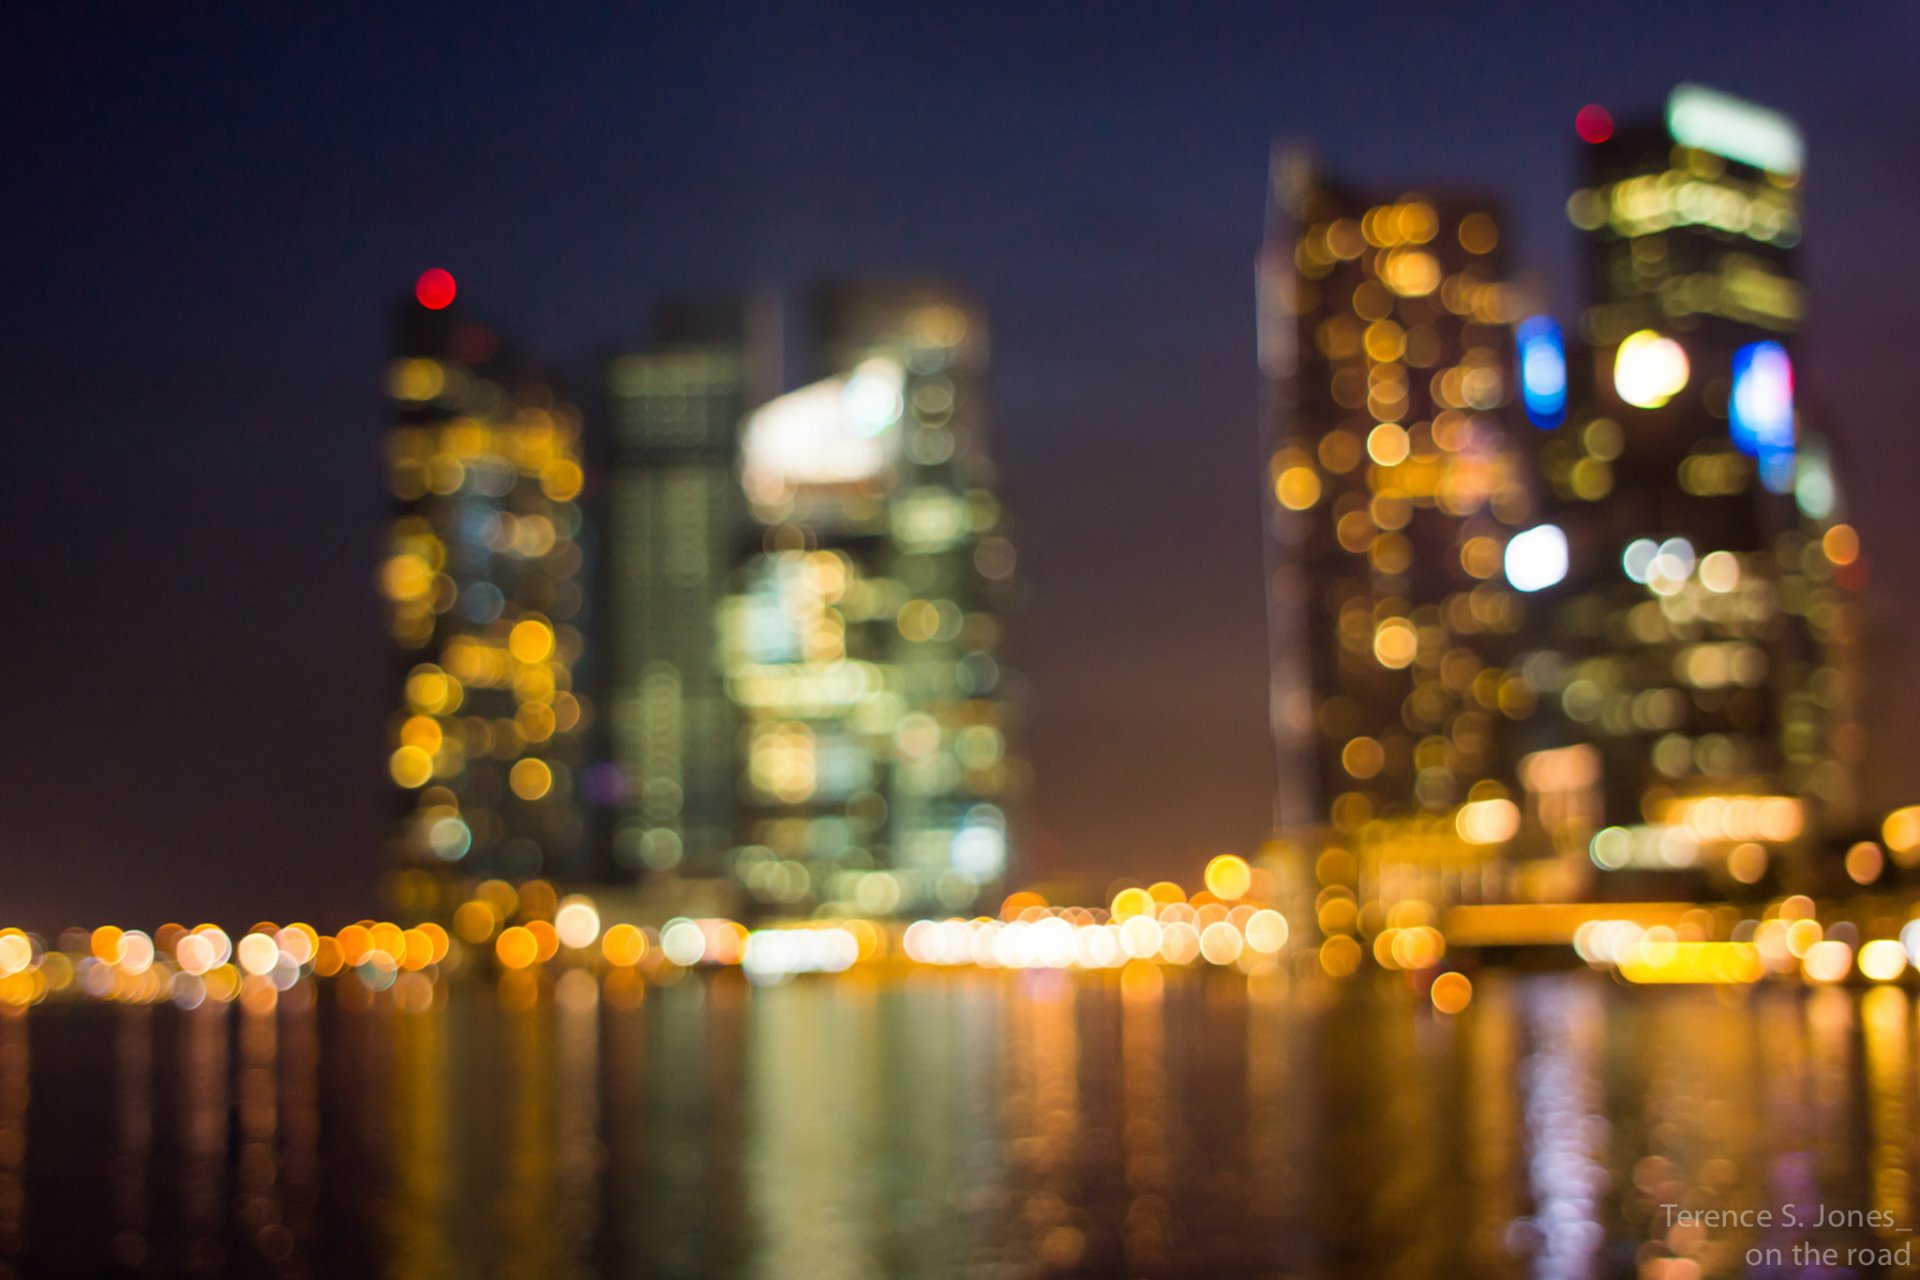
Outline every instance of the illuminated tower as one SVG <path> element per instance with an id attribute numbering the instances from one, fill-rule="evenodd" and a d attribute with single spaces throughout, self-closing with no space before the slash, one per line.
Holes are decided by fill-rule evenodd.
<path id="1" fill-rule="evenodd" d="M 402 801 L 395 842 L 395 892 L 404 905 L 431 906 L 437 869 L 482 876 L 578 876 L 585 870 L 581 819 L 573 801 L 573 778 L 589 708 L 574 690 L 574 673 L 584 650 L 579 497 L 583 486 L 578 417 L 492 329 L 469 318 L 454 302 L 453 279 L 443 271 L 429 271 L 399 310 L 395 358 L 389 369 L 389 479 L 395 507 L 380 578 L 398 660 L 389 767 Z"/>
<path id="2" fill-rule="evenodd" d="M 748 340 L 750 308 L 729 300 L 662 308 L 649 347 L 615 359 L 609 367 L 604 510 L 607 578 L 605 600 L 608 741 L 621 784 L 614 805 L 613 856 L 626 873 L 669 875 L 682 886 L 725 884 L 735 839 L 741 721 L 720 669 L 716 620 L 739 561 L 752 537 L 739 478 L 738 437 L 755 385 L 767 386 Z"/>
<path id="3" fill-rule="evenodd" d="M 1329 181 L 1300 155 L 1285 155 L 1274 167 L 1268 235 L 1260 266 L 1261 350 L 1269 388 L 1267 419 L 1273 722 L 1281 760 L 1279 826 L 1293 831 L 1328 822 L 1349 853 L 1382 840 L 1419 866 L 1359 868 L 1360 878 L 1413 877 L 1422 896 L 1476 895 L 1484 878 L 1483 854 L 1514 836 L 1513 808 L 1507 797 L 1511 723 L 1532 712 L 1532 690 L 1508 668 L 1524 609 L 1507 575 L 1531 585 L 1553 573 L 1564 546 L 1556 529 L 1534 529 L 1535 501 L 1508 407 L 1511 335 L 1499 220 L 1493 205 L 1472 197 L 1408 191 L 1366 193 Z"/>
<path id="4" fill-rule="evenodd" d="M 1007 846 L 1004 799 L 1017 779 L 1001 650 L 1003 608 L 1014 561 L 986 447 L 983 386 L 988 356 L 980 314 L 939 288 L 897 286 L 823 291 L 813 299 L 805 385 L 754 409 L 741 431 L 741 481 L 756 536 L 720 618 L 720 651 L 727 687 L 743 718 L 740 844 L 733 869 L 741 886 L 769 910 L 844 909 L 876 913 L 965 910 L 1003 877 Z"/>
<path id="5" fill-rule="evenodd" d="M 1809 431 L 1796 394 L 1795 341 L 1805 307 L 1793 260 L 1800 235 L 1801 136 L 1787 118 L 1714 91 L 1683 84 L 1657 117 L 1618 126 L 1597 106 L 1579 113 L 1586 179 L 1567 207 L 1584 236 L 1589 296 L 1566 366 L 1567 411 L 1559 422 L 1536 417 L 1544 478 L 1571 545 L 1570 573 L 1544 598 L 1544 633 L 1553 640 L 1523 663 L 1549 712 L 1535 724 L 1542 741 L 1582 745 L 1588 754 L 1581 810 L 1606 824 L 1597 834 L 1573 825 L 1556 833 L 1556 845 L 1608 869 L 1706 869 L 1749 884 L 1766 874 L 1770 858 L 1805 845 L 1807 835 L 1851 822 L 1845 676 L 1834 665 L 1854 626 L 1847 584 L 1860 569 L 1827 449 Z M 1567 781 L 1557 766 L 1541 777 Z"/>

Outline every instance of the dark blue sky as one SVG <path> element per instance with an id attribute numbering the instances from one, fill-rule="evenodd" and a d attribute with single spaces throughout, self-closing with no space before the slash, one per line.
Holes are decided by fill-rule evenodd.
<path id="1" fill-rule="evenodd" d="M 1920 456 L 1911 440 L 1920 318 L 1920 9 L 1884 0 L 1860 4 L 1003 6 L 669 7 L 598 16 L 503 4 L 423 14 L 165 13 L 156 6 L 10 6 L 0 17 L 0 90 L 7 102 L 5 439 L 8 722 L 0 748 L 0 916 L 42 924 L 103 918 L 345 916 L 367 909 L 383 826 L 381 622 L 371 583 L 383 515 L 380 392 L 386 303 L 427 264 L 453 269 L 467 299 L 558 360 L 579 364 L 628 333 L 658 293 L 899 271 L 946 275 L 986 300 L 993 324 L 995 435 L 1032 589 L 1017 643 L 1033 691 L 1028 746 L 1039 778 L 1027 815 L 1033 870 L 1193 874 L 1207 855 L 1256 842 L 1269 805 L 1251 285 L 1270 142 L 1308 138 L 1339 168 L 1371 181 L 1485 186 L 1509 193 L 1517 246 L 1565 315 L 1575 299 L 1562 203 L 1573 179 L 1572 113 L 1590 99 L 1629 115 L 1691 78 L 1789 111 L 1809 135 L 1807 275 L 1815 310 L 1802 381 L 1855 462 L 1893 725 L 1913 723 L 1920 699 L 1901 686 L 1920 565 L 1906 522 Z M 1889 793 L 1920 792 L 1912 767 L 1883 760 Z"/>

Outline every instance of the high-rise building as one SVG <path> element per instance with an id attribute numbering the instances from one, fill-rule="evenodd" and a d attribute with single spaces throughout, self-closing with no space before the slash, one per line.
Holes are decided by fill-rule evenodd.
<path id="1" fill-rule="evenodd" d="M 582 822 L 572 794 L 589 707 L 575 686 L 585 623 L 579 498 L 584 484 L 578 416 L 495 330 L 471 318 L 454 300 L 451 276 L 432 270 L 397 311 L 395 356 L 389 368 L 387 453 L 394 510 L 380 576 L 397 663 L 388 763 L 401 808 L 394 838 L 395 893 L 408 905 L 432 905 L 439 871 L 457 870 L 462 876 L 578 877 L 586 871 Z"/>
<path id="2" fill-rule="evenodd" d="M 1330 180 L 1295 152 L 1275 163 L 1267 240 L 1260 264 L 1261 349 L 1266 375 L 1273 717 L 1281 764 L 1278 826 L 1296 834 L 1327 823 L 1349 870 L 1320 878 L 1392 896 L 1477 897 L 1498 877 L 1490 855 L 1513 836 L 1511 725 L 1533 710 L 1532 693 L 1510 668 L 1524 618 L 1511 549 L 1551 559 L 1553 533 L 1537 529 L 1530 466 L 1510 411 L 1510 308 L 1499 212 L 1485 199 L 1441 192 L 1361 190 Z"/>
<path id="3" fill-rule="evenodd" d="M 606 734 L 620 784 L 611 800 L 613 861 L 622 873 L 668 875 L 683 882 L 726 883 L 736 836 L 741 719 L 720 667 L 716 621 L 751 533 L 740 483 L 738 435 L 749 405 L 765 398 L 773 382 L 766 367 L 771 333 L 750 333 L 754 310 L 727 299 L 662 307 L 648 348 L 616 358 L 607 370 L 607 430 L 603 433 L 601 515 L 604 540 Z"/>
<path id="4" fill-rule="evenodd" d="M 1843 656 L 1855 624 L 1847 587 L 1860 559 L 1826 446 L 1810 428 L 1796 388 L 1796 339 L 1805 307 L 1794 259 L 1801 232 L 1801 136 L 1781 115 L 1698 86 L 1680 86 L 1658 116 L 1619 125 L 1596 106 L 1580 113 L 1585 179 L 1567 206 L 1584 239 L 1588 300 L 1571 343 L 1543 318 L 1522 325 L 1521 378 L 1555 521 L 1570 550 L 1564 576 L 1539 597 L 1540 643 L 1520 664 L 1544 709 L 1531 728 L 1543 751 L 1520 764 L 1530 803 L 1550 809 L 1549 838 L 1565 854 L 1613 870 L 1708 869 L 1735 882 L 1755 883 L 1774 860 L 1854 821 L 1848 760 L 1859 750 Z"/>
<path id="5" fill-rule="evenodd" d="M 805 339 L 781 351 L 779 312 L 738 307 L 664 326 L 652 348 L 612 365 L 613 454 L 609 471 L 609 648 L 614 676 L 611 752 L 624 783 L 615 852 L 671 901 L 711 904 L 725 888 L 739 909 L 787 913 L 826 909 L 881 913 L 965 909 L 1002 878 L 1008 845 L 1004 800 L 1017 783 L 1000 635 L 1014 559 L 985 443 L 986 334 L 978 312 L 936 287 L 890 286 L 823 290 L 795 327 Z M 789 361 L 805 385 L 769 397 Z"/>
<path id="6" fill-rule="evenodd" d="M 988 348 L 980 314 L 942 289 L 896 286 L 823 290 L 812 299 L 807 384 L 756 409 L 742 431 L 742 484 L 762 546 L 746 560 L 721 627 L 729 688 L 744 713 L 744 837 L 735 872 L 751 894 L 784 906 L 827 905 L 877 912 L 965 909 L 1004 876 L 1008 826 L 1003 803 L 1017 774 L 1010 752 L 1000 628 L 1013 560 L 986 445 L 983 387 Z"/>

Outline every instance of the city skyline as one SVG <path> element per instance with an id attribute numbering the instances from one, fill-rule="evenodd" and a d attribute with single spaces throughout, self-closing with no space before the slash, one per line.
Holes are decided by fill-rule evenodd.
<path id="1" fill-rule="evenodd" d="M 432 13 L 14 6 L 0 16 L 17 181 L 0 209 L 15 285 L 0 523 L 11 595 L 0 822 L 0 1275 L 328 1275 L 1617 1277 L 1920 1274 L 1920 776 L 1907 741 L 1920 712 L 1920 540 L 1908 536 L 1920 324 L 1920 8 L 1882 0 L 1837 12 L 1774 1 L 1618 6 L 954 5 L 531 10 L 484 0 Z"/>
<path id="2" fill-rule="evenodd" d="M 1086 317 L 1078 338 L 1068 337 L 1066 350 L 1104 330 L 1155 352 L 1169 342 L 1179 370 L 1162 377 L 1151 359 L 1138 371 L 1085 376 L 1094 365 L 1069 359 L 1058 368 L 1081 368 L 1080 383 L 1035 363 L 1051 341 L 1059 355 L 1061 337 L 1025 345 L 1026 356 L 996 361 L 996 400 L 1003 441 L 1011 436 L 1007 469 L 1015 510 L 1038 509 L 1038 528 L 1022 540 L 1036 579 L 1035 660 L 1026 664 L 1040 690 L 1033 746 L 1039 769 L 1034 804 L 1038 819 L 1028 878 L 1044 878 L 1053 870 L 1111 878 L 1105 872 L 1144 874 L 1159 865 L 1191 871 L 1215 853 L 1251 848 L 1267 817 L 1266 780 L 1271 777 L 1264 732 L 1264 644 L 1259 636 L 1258 488 L 1246 461 L 1254 455 L 1251 319 L 1245 297 L 1246 263 L 1251 259 L 1253 215 L 1220 202 L 1184 225 L 1200 226 L 1208 303 L 1185 311 L 1205 317 L 1197 336 L 1172 322 L 1184 308 L 1160 309 L 1149 324 L 1142 311 L 1118 331 L 1094 315 L 1100 290 L 1065 290 L 1057 274 L 1025 294 L 1002 273 L 987 271 L 987 307 L 995 317 L 998 356 L 1024 349 L 1020 339 L 1063 319 Z M 33 795 L 12 834 L 30 862 L 59 867 L 50 880 L 26 885 L 29 911 L 57 914 L 138 868 L 148 878 L 138 891 L 178 904 L 210 892 L 237 914 L 287 913 L 290 907 L 274 909 L 270 849 L 289 846 L 308 864 L 347 869 L 322 876 L 329 888 L 355 878 L 368 887 L 377 868 L 377 835 L 367 838 L 365 813 L 320 812 L 315 803 L 330 792 L 319 784 L 365 776 L 369 791 L 378 786 L 377 757 L 349 730 L 364 722 L 377 652 L 375 601 L 365 567 L 375 562 L 373 502 L 357 498 L 339 502 L 301 487 L 324 475 L 331 494 L 350 479 L 357 485 L 378 465 L 369 414 L 332 416 L 324 433 L 281 437 L 288 459 L 320 460 L 320 467 L 295 477 L 275 468 L 276 451 L 233 441 L 241 423 L 226 417 L 216 389 L 231 386 L 234 410 L 257 419 L 274 398 L 252 385 L 267 374 L 258 358 L 238 360 L 230 384 L 210 379 L 205 370 L 225 367 L 209 354 L 154 373 L 149 364 L 182 338 L 156 334 L 143 341 L 95 322 L 52 293 L 54 304 L 48 323 L 28 344 L 47 341 L 40 333 L 97 332 L 102 355 L 115 369 L 147 369 L 160 403 L 174 414 L 201 396 L 200 424 L 177 437 L 191 448 L 158 448 L 147 435 L 104 436 L 98 444 L 109 451 L 89 463 L 56 427 L 69 415 L 86 410 L 113 422 L 107 390 L 138 385 L 126 379 L 82 386 L 69 407 L 53 404 L 48 373 L 28 377 L 23 384 L 28 410 L 49 427 L 27 444 L 40 473 L 57 480 L 89 477 L 112 519 L 71 535 L 72 560 L 30 566 L 28 585 L 54 600 L 90 601 L 94 590 L 123 593 L 138 610 L 139 588 L 120 575 L 160 549 L 199 546 L 203 534 L 183 535 L 143 487 L 145 478 L 173 475 L 180 493 L 205 504 L 219 494 L 235 509 L 215 526 L 244 565 L 268 525 L 245 504 L 267 500 L 249 489 L 262 477 L 281 482 L 275 494 L 296 527 L 349 528 L 327 524 L 363 504 L 365 557 L 344 554 L 349 538 L 327 533 L 319 539 L 327 554 L 269 558 L 296 579 L 315 574 L 304 593 L 276 583 L 267 610 L 243 612 L 224 564 L 202 586 L 187 584 L 178 627 L 129 652 L 103 647 L 117 636 L 102 623 L 109 614 L 80 611 L 79 645 L 55 654 L 36 634 L 34 655 L 76 680 L 84 671 L 123 695 L 108 719 L 64 725 L 65 735 L 86 735 L 94 745 L 77 758 L 93 760 L 107 786 L 130 802 L 113 806 L 86 801 L 65 767 L 50 774 L 37 758 L 23 758 L 15 772 Z M 446 245 L 394 246 L 381 273 L 355 268 L 362 281 L 378 273 L 381 296 L 424 266 L 443 262 L 459 271 L 465 288 L 494 313 L 575 350 L 634 326 L 641 290 L 618 288 L 631 299 L 618 309 L 596 297 L 580 309 L 553 310 L 558 294 L 526 306 L 541 290 L 500 272 L 468 270 Z M 1837 364 L 1821 344 L 1874 317 L 1870 309 L 1850 306 L 1846 290 L 1828 291 L 1820 276 L 1822 245 L 1828 238 L 1819 202 L 1824 175 L 1817 170 L 1810 184 L 1811 283 L 1824 312 L 1843 316 L 1837 324 L 1816 313 L 1810 386 L 1834 408 L 1822 414 L 1856 451 L 1892 418 L 1877 406 L 1899 401 L 1892 390 L 1856 376 L 1868 356 L 1844 353 Z M 276 703 L 258 698 L 264 678 L 249 654 L 287 646 L 287 670 L 332 672 L 332 687 L 348 693 L 302 723 L 268 722 L 289 739 L 296 788 L 279 794 L 261 792 L 261 775 L 249 771 L 228 744 Z M 1571 238 L 1564 226 L 1543 229 L 1538 208 L 1553 204 L 1535 188 L 1548 188 L 1558 198 L 1571 183 L 1534 176 L 1524 183 L 1489 183 L 1534 212 L 1518 220 L 1525 263 L 1551 262 L 1568 251 L 1553 244 Z M 1616 95 L 1582 89 L 1556 110 L 1543 107 L 1526 126 L 1542 147 L 1562 157 L 1572 155 L 1571 112 L 1587 99 L 1606 100 L 1624 112 L 1665 90 Z M 184 700 L 164 675 L 201 670 L 202 651 L 223 636 L 245 638 L 221 665 L 235 684 L 226 691 L 188 677 L 178 684 L 202 691 L 200 701 Z M 1168 288 L 1167 268 L 1190 272 L 1189 259 L 1136 240 L 1114 260 L 1137 265 L 1150 285 L 1145 300 Z M 155 744 L 153 765 L 136 771 L 109 759 L 120 727 L 179 735 L 170 745 Z M 1900 549 L 1874 538 L 1876 501 L 1884 519 L 1889 491 L 1870 486 L 1862 495 L 1862 526 L 1876 550 L 1876 574 L 1901 575 Z M 899 228 L 872 268 L 922 265 L 970 282 L 969 273 L 945 262 L 918 263 Z M 1752 85 L 1755 73 L 1716 75 L 1711 67 L 1689 66 L 1666 80 L 1690 77 L 1779 103 Z M 368 386 L 367 365 L 340 357 L 338 345 L 320 362 L 327 379 Z M 1234 155 L 1234 183 L 1257 187 L 1264 149 Z M 1270 120 L 1263 133 L 1309 137 L 1326 131 L 1304 118 Z M 1189 457 L 1165 451 L 1193 437 L 1165 424 L 1204 418 L 1207 429 Z M 1822 165 L 1840 149 L 1821 145 L 1822 113 L 1783 103 L 1806 120 Z M 1114 498 L 1131 510 L 1179 512 L 1183 518 L 1115 522 L 1108 514 Z M 202 809 L 239 820 L 209 843 L 193 812 Z M 1230 397 L 1190 379 L 1200 370 L 1245 389 Z M 1477 184 L 1487 176 L 1485 155 L 1501 155 L 1497 145 L 1459 168 Z M 186 801 L 195 784 L 214 787 L 220 800 L 212 806 Z M 51 819 L 78 817 L 65 854 Z M 267 349 L 288 341 L 295 329 L 269 323 Z M 333 407 L 365 401 L 361 392 L 330 392 Z M 1344 167 L 1350 150 L 1332 137 L 1325 150 Z M 40 508 L 35 494 L 11 508 L 33 517 Z M 1379 156 L 1352 166 L 1372 175 L 1387 166 Z M 1050 420 L 1071 419 L 1046 437 L 1054 446 L 1035 443 Z M 1142 569 L 1165 592 L 1154 598 L 1140 586 Z M 1075 387 L 1090 393 L 1077 412 L 1053 412 L 1075 402 Z M 288 369 L 309 368 L 308 358 L 289 348 Z M 1102 419 L 1132 426 L 1132 432 L 1101 432 Z M 362 451 L 347 458 L 341 440 L 367 442 Z M 342 889 L 333 909 L 357 915 Z M 127 282 L 134 296 L 153 287 L 136 276 Z M 762 248 L 742 255 L 743 264 L 767 260 Z M 1220 171 L 1220 159 L 1209 154 L 1198 168 Z M 1892 486 L 1899 470 L 1891 467 L 1875 484 Z M 961 238 L 961 250 L 928 257 L 977 255 Z M 71 357 L 44 362 L 56 370 L 71 368 Z M 321 615 L 308 612 L 316 598 L 328 606 Z M 1115 480 L 1103 486 L 1098 478 L 1109 465 Z M 318 616 L 339 631 L 315 630 Z M 255 281 L 268 294 L 271 272 Z M 1046 227 L 1073 220 L 1043 217 Z M 1568 311 L 1563 288 L 1557 313 Z M 101 539 L 122 553 L 108 556 Z M 134 848 L 154 851 L 137 861 Z M 1834 242 L 1849 237 L 1836 225 Z M 369 310 L 358 323 L 370 331 Z M 1039 502 L 1022 496 L 1039 489 Z M 1090 731 L 1088 719 L 1108 732 Z"/>

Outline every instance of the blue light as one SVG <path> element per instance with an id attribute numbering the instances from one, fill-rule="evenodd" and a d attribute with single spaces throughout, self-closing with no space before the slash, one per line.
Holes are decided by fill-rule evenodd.
<path id="1" fill-rule="evenodd" d="M 1567 399 L 1567 371 L 1564 342 L 1560 328 L 1550 317 L 1536 316 L 1522 321 L 1516 328 L 1516 344 L 1523 403 L 1529 420 L 1540 429 L 1553 429 L 1564 421 Z"/>
<path id="2" fill-rule="evenodd" d="M 1792 364 L 1784 347 L 1776 341 L 1760 341 L 1738 348 L 1732 359 L 1732 389 L 1729 401 L 1730 438 L 1737 448 L 1758 460 L 1761 479 L 1766 488 L 1775 493 L 1787 493 L 1793 488 L 1795 433 Z"/>

